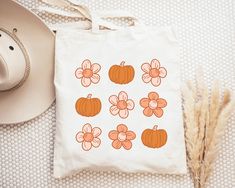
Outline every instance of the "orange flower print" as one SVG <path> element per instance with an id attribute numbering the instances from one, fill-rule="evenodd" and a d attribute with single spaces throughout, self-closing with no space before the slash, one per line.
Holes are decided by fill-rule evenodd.
<path id="1" fill-rule="evenodd" d="M 129 99 L 127 93 L 123 91 L 122 91 L 117 95 L 119 96 L 113 95 L 109 97 L 109 102 L 113 105 L 110 108 L 110 113 L 115 116 L 115 115 L 119 114 L 120 117 L 124 119 L 128 117 L 129 113 L 129 110 L 133 110 L 135 105 L 133 100 Z"/>
<path id="2" fill-rule="evenodd" d="M 80 68 L 77 68 L 75 72 L 75 76 L 79 79 L 81 79 L 81 84 L 85 87 L 87 87 L 91 85 L 91 83 L 97 84 L 99 82 L 100 78 L 99 74 L 96 74 L 100 71 L 101 67 L 100 65 L 96 63 L 92 64 L 90 60 L 86 59 L 87 60 L 84 60 Z"/>
<path id="3" fill-rule="evenodd" d="M 92 128 L 92 126 L 88 123 L 84 125 L 83 126 L 82 131 L 81 131 L 76 134 L 76 138 L 77 142 L 82 143 L 82 149 L 86 151 L 88 151 L 93 147 L 97 148 L 101 144 L 101 140 L 98 137 L 101 133 L 102 132 L 100 128 L 96 127 Z"/>
<path id="4" fill-rule="evenodd" d="M 142 98 L 140 101 L 140 105 L 144 108 L 143 113 L 145 116 L 149 117 L 153 115 L 153 114 L 157 117 L 159 118 L 162 117 L 163 113 L 163 108 L 167 106 L 167 101 L 164 99 L 159 97 L 158 93 L 154 92 L 150 92 L 148 95 L 148 98 Z"/>
<path id="5" fill-rule="evenodd" d="M 161 84 L 161 78 L 162 78 L 166 77 L 167 73 L 166 69 L 164 67 L 160 67 L 160 63 L 157 59 L 153 59 L 150 64 L 148 63 L 146 63 L 142 64 L 141 68 L 144 72 L 143 76 L 142 74 L 142 79 L 145 83 L 149 83 L 151 80 L 152 85 L 157 87 L 158 86 Z"/>
<path id="6" fill-rule="evenodd" d="M 134 140 L 136 138 L 136 134 L 132 131 L 128 131 L 128 130 L 127 126 L 123 124 L 119 124 L 117 127 L 117 130 L 114 130 L 110 131 L 108 135 L 111 140 L 113 140 L 112 144 L 113 148 L 118 149 L 119 149 L 123 146 L 124 149 L 129 150 L 131 149 L 132 145 L 131 139 L 132 140 Z"/>

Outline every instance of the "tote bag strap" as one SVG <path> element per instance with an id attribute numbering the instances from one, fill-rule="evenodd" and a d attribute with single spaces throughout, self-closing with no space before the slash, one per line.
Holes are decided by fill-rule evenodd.
<path id="1" fill-rule="evenodd" d="M 123 28 L 121 27 L 116 25 L 109 21 L 105 20 L 106 19 L 122 18 L 131 20 L 133 24 L 131 25 L 143 25 L 136 18 L 127 11 L 121 10 L 99 11 L 93 11 L 89 10 L 86 6 L 78 4 L 73 0 L 39 0 L 46 4 L 48 5 L 46 6 L 40 6 L 36 9 L 40 12 L 45 12 L 50 14 L 54 14 L 67 17 L 78 18 L 83 21 L 61 24 L 53 24 L 48 26 L 53 30 L 57 30 L 61 28 L 68 28 L 66 27 L 73 28 L 88 29 L 92 29 L 93 32 L 99 32 L 100 28 L 101 27 L 105 29 L 116 30 Z M 73 11 L 64 10 L 69 8 L 73 8 Z M 57 8 L 54 7 L 56 6 Z"/>

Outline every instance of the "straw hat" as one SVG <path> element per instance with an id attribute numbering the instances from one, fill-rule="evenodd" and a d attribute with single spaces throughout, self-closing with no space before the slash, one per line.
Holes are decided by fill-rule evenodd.
<path id="1" fill-rule="evenodd" d="M 9 124 L 23 122 L 31 119 L 43 113 L 53 102 L 55 98 L 53 80 L 54 52 L 54 42 L 55 38 L 54 35 L 38 17 L 17 3 L 11 0 L 0 1 L 0 124 Z"/>

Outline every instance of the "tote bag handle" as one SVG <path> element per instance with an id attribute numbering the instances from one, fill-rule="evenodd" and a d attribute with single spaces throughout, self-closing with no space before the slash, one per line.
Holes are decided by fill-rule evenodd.
<path id="1" fill-rule="evenodd" d="M 84 21 L 82 21 L 70 23 L 60 24 L 53 24 L 48 26 L 53 30 L 57 30 L 61 28 L 69 27 L 70 28 L 72 27 L 86 29 L 92 29 L 93 32 L 98 32 L 100 29 L 100 27 L 103 27 L 104 29 L 117 30 L 122 28 L 104 19 L 110 18 L 108 19 L 121 18 L 128 19 L 132 21 L 133 25 L 142 25 L 135 17 L 128 12 L 123 10 L 101 11 L 93 11 L 89 10 L 86 6 L 78 4 L 73 0 L 39 0 L 44 3 L 48 5 L 49 6 L 40 6 L 36 9 L 41 12 L 46 12 L 50 14 L 54 14 L 63 16 L 67 17 L 78 18 Z M 69 11 L 63 10 L 66 8 L 71 8 L 75 11 Z M 57 7 L 59 8 L 55 8 L 55 6 Z"/>

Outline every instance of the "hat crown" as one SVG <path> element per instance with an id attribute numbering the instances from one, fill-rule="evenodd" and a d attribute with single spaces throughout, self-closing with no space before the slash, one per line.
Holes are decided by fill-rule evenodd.
<path id="1" fill-rule="evenodd" d="M 7 66 L 5 62 L 5 61 L 1 55 L 0 56 L 0 87 L 1 89 L 1 84 L 5 83 L 6 81 L 7 78 L 8 80 L 8 75 Z"/>
<path id="2" fill-rule="evenodd" d="M 13 88 L 21 81 L 24 76 L 26 67 L 25 58 L 23 53 L 22 50 L 17 42 L 13 37 L 14 36 L 7 33 L 2 30 L 0 30 L 0 91 L 5 91 Z"/>

